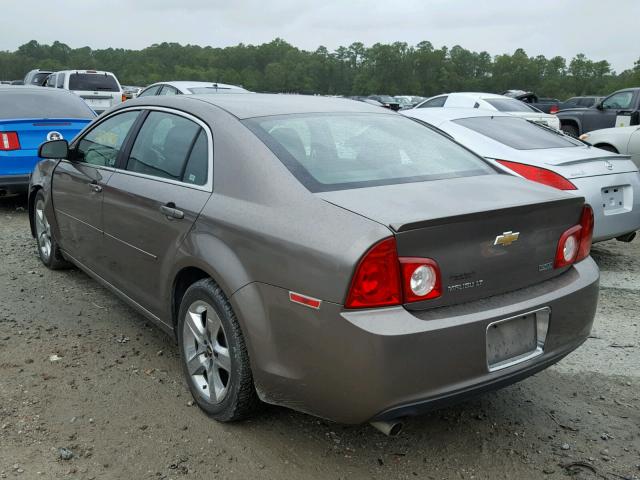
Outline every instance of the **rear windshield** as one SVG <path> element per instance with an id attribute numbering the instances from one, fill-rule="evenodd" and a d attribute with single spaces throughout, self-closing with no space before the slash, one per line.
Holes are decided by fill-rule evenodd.
<path id="1" fill-rule="evenodd" d="M 104 74 L 96 74 L 72 73 L 69 78 L 69 90 L 80 91 L 102 91 L 117 92 L 120 90 L 116 80 L 112 75 Z"/>
<path id="2" fill-rule="evenodd" d="M 72 118 L 91 119 L 95 117 L 94 113 L 81 98 L 68 92 L 45 89 L 34 89 L 34 92 L 16 91 L 0 91 L 0 119 L 9 119 L 32 118 L 36 119 L 51 118 Z"/>
<path id="3" fill-rule="evenodd" d="M 484 100 L 494 107 L 499 111 L 504 112 L 530 112 L 535 110 L 521 101 L 520 100 L 505 98 L 490 98 Z"/>
<path id="4" fill-rule="evenodd" d="M 334 190 L 491 174 L 496 172 L 481 159 L 445 136 L 417 122 L 402 116 L 378 114 L 306 114 L 302 115 L 285 115 L 250 119 L 243 121 L 273 152 L 300 182 L 313 192 Z"/>
<path id="5" fill-rule="evenodd" d="M 224 93 L 247 93 L 248 91 L 240 88 L 216 87 L 210 86 L 212 87 L 195 87 L 187 89 L 193 94 L 214 94 L 219 93 L 217 94 Z"/>
<path id="6" fill-rule="evenodd" d="M 454 120 L 455 123 L 488 137 L 512 148 L 520 150 L 527 150 L 584 146 L 581 142 L 568 136 L 520 118 L 504 116 L 478 117 Z"/>

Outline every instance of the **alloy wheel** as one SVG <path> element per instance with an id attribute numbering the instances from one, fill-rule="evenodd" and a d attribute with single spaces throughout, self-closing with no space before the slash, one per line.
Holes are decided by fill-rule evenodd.
<path id="1" fill-rule="evenodd" d="M 187 370 L 198 392 L 205 401 L 212 403 L 221 403 L 227 395 L 231 377 L 231 362 L 226 333 L 218 315 L 213 307 L 204 301 L 196 301 L 190 305 L 185 317 L 183 327 L 183 348 Z"/>
<path id="2" fill-rule="evenodd" d="M 44 200 L 40 198 L 36 201 L 35 210 L 35 223 L 38 247 L 43 260 L 48 261 L 51 254 L 51 231 L 50 226 L 44 211 Z"/>

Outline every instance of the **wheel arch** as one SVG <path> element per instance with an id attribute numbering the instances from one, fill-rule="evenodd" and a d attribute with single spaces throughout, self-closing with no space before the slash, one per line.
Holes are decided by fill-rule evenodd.
<path id="1" fill-rule="evenodd" d="M 582 126 L 581 122 L 578 118 L 572 117 L 568 117 L 570 118 L 560 118 L 560 123 L 561 125 L 574 126 L 578 129 L 578 134 L 582 134 Z"/>

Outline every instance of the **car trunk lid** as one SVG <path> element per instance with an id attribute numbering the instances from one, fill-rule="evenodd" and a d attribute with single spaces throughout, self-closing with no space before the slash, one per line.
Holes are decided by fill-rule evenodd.
<path id="1" fill-rule="evenodd" d="M 65 139 L 69 141 L 87 124 L 92 120 L 88 119 L 76 119 L 54 118 L 46 119 L 32 119 L 4 120 L 0 121 L 0 131 L 4 132 L 13 131 L 17 132 L 20 144 L 21 150 L 35 150 L 44 142 L 55 139 Z"/>
<path id="2" fill-rule="evenodd" d="M 431 258 L 438 262 L 442 276 L 443 293 L 441 297 L 406 305 L 410 309 L 422 309 L 461 303 L 480 299 L 526 287 L 554 277 L 565 270 L 553 270 L 553 263 L 559 238 L 564 231 L 578 223 L 584 202 L 582 197 L 569 196 L 561 191 L 505 175 L 490 175 L 481 177 L 469 177 L 447 180 L 327 192 L 316 194 L 331 203 L 388 226 L 395 235 L 399 256 Z"/>

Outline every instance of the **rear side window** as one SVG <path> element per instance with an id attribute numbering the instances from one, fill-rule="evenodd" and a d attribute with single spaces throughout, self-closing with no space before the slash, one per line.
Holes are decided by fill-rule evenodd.
<path id="1" fill-rule="evenodd" d="M 31 82 L 31 84 L 36 85 L 42 85 L 50 74 L 51 73 L 36 73 L 33 78 Z"/>
<path id="2" fill-rule="evenodd" d="M 194 122 L 181 116 L 163 112 L 152 111 L 147 117 L 138 134 L 131 151 L 126 169 L 130 171 L 178 181 L 182 181 L 185 173 L 186 164 L 202 128 Z M 191 173 L 194 177 L 193 184 L 199 178 L 195 168 Z"/>
<path id="3" fill-rule="evenodd" d="M 454 120 L 455 123 L 481 134 L 512 148 L 520 150 L 529 150 L 551 148 L 559 148 L 581 146 L 585 144 L 574 139 L 520 118 L 503 116 L 490 117 L 486 116 Z"/>
<path id="4" fill-rule="evenodd" d="M 76 160 L 82 162 L 97 166 L 101 166 L 114 167 L 123 144 L 133 124 L 139 113 L 138 111 L 130 111 L 113 116 L 98 125 L 90 131 L 78 142 L 76 149 Z"/>
<path id="5" fill-rule="evenodd" d="M 95 114 L 80 97 L 69 92 L 55 91 L 43 88 L 33 91 L 27 91 L 21 90 L 0 92 L 0 119 L 8 119 L 31 118 L 37 119 L 46 118 L 73 118 L 90 119 L 95 118 Z"/>
<path id="6" fill-rule="evenodd" d="M 300 182 L 313 192 L 423 181 L 494 173 L 495 171 L 482 160 L 445 136 L 417 122 L 402 116 L 383 114 L 311 114 L 307 115 L 285 115 L 250 119 L 243 121 L 273 152 Z"/>
<path id="7" fill-rule="evenodd" d="M 491 105 L 499 111 L 504 112 L 526 112 L 537 111 L 519 100 L 507 98 L 489 98 L 484 100 Z"/>
<path id="8" fill-rule="evenodd" d="M 119 88 L 116 80 L 112 75 L 96 73 L 97 74 L 77 73 L 71 73 L 69 79 L 69 90 L 78 91 L 101 91 L 118 92 Z"/>
<path id="9" fill-rule="evenodd" d="M 186 165 L 183 177 L 184 182 L 197 185 L 204 185 L 207 183 L 208 175 L 208 145 L 207 136 L 202 128 L 194 144 Z"/>

